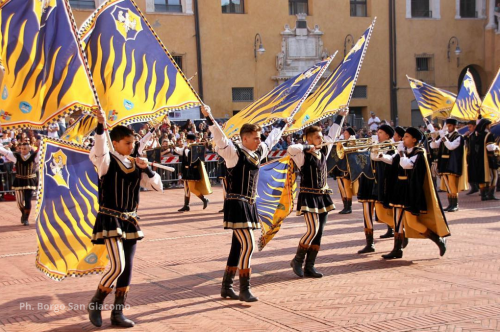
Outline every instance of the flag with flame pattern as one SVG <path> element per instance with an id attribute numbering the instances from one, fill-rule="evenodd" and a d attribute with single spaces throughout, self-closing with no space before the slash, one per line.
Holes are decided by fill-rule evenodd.
<path id="1" fill-rule="evenodd" d="M 294 164 L 290 157 L 288 156 L 277 160 L 273 161 L 261 166 L 259 170 L 259 176 L 257 188 L 257 196 L 256 203 L 259 215 L 262 233 L 258 241 L 258 247 L 260 252 L 278 232 L 284 219 L 292 212 L 297 191 L 296 176 L 294 169 Z"/>
<path id="2" fill-rule="evenodd" d="M 481 107 L 483 117 L 490 119 L 493 123 L 500 122 L 500 68 L 483 100 Z"/>
<path id="3" fill-rule="evenodd" d="M 454 105 L 451 111 L 450 116 L 459 120 L 476 120 L 479 114 L 481 106 L 481 100 L 478 92 L 477 91 L 474 79 L 471 73 L 467 70 L 466 74 L 463 79 L 462 84 Z"/>
<path id="4" fill-rule="evenodd" d="M 173 110 L 180 110 L 200 106 L 201 101 L 172 57 L 149 24 L 136 4 L 133 0 L 108 0 L 94 12 L 94 13 L 82 26 L 79 33 L 89 64 L 91 73 L 96 84 L 96 89 L 102 108 L 106 113 L 107 122 L 110 127 L 120 124 L 128 124 L 136 122 L 145 122 Z"/>
<path id="5" fill-rule="evenodd" d="M 101 245 L 92 245 L 91 237 L 98 209 L 98 177 L 94 167 L 89 158 L 89 151 L 77 145 L 45 137 L 41 147 L 39 172 L 40 176 L 39 191 L 37 203 L 37 221 L 36 226 L 38 242 L 38 251 L 36 261 L 36 267 L 54 280 L 61 280 L 68 276 L 80 276 L 103 272 L 108 262 L 106 247 Z"/>
<path id="6" fill-rule="evenodd" d="M 90 82 L 88 71 L 86 70 L 84 56 L 78 41 L 76 27 L 67 0 L 0 0 L 0 60 L 5 72 L 0 89 L 1 98 L 0 107 L 0 124 L 7 128 L 28 127 L 40 129 L 76 110 L 85 110 L 89 111 L 97 106 L 95 95 Z"/>
<path id="7" fill-rule="evenodd" d="M 335 70 L 317 90 L 307 98 L 301 108 L 294 117 L 295 123 L 286 130 L 285 134 L 289 134 L 295 132 L 311 125 L 324 118 L 332 115 L 347 108 L 349 104 L 369 42 L 375 23 L 376 17 L 372 23 L 339 65 Z"/>
<path id="8" fill-rule="evenodd" d="M 69 142 L 77 144 L 83 144 L 84 139 L 92 133 L 97 125 L 97 118 L 92 115 L 84 113 L 71 125 L 66 129 L 61 138 Z"/>
<path id="9" fill-rule="evenodd" d="M 436 118 L 445 119 L 449 117 L 457 96 L 450 92 L 430 85 L 424 82 L 411 78 L 407 76 L 409 83 L 417 102 L 419 108 L 423 117 L 431 116 L 432 119 Z"/>

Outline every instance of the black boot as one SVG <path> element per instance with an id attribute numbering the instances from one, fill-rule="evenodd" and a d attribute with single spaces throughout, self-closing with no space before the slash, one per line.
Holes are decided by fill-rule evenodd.
<path id="1" fill-rule="evenodd" d="M 448 212 L 455 212 L 459 210 L 458 207 L 458 196 L 456 197 L 452 197 L 451 199 L 452 205 L 448 210 Z"/>
<path id="2" fill-rule="evenodd" d="M 123 315 L 123 310 L 125 306 L 125 302 L 129 289 L 128 285 L 127 287 L 121 287 L 116 289 L 115 294 L 115 300 L 113 309 L 111 313 L 111 322 L 113 326 L 128 327 L 134 327 L 135 323 L 131 320 L 127 318 Z"/>
<path id="3" fill-rule="evenodd" d="M 488 187 L 482 187 L 484 188 L 480 188 L 481 194 L 481 201 L 485 201 L 489 200 L 488 193 Z"/>
<path id="4" fill-rule="evenodd" d="M 25 226 L 29 226 L 29 219 L 30 211 L 32 210 L 28 209 L 24 209 L 24 218 L 23 225 Z"/>
<path id="5" fill-rule="evenodd" d="M 371 229 L 365 228 L 365 230 L 366 246 L 362 249 L 358 251 L 358 254 L 368 253 L 372 252 L 375 252 L 374 240 L 373 235 L 373 229 Z"/>
<path id="6" fill-rule="evenodd" d="M 304 274 L 302 266 L 304 262 L 305 256 L 308 250 L 299 245 L 295 256 L 290 263 L 290 265 L 293 269 L 293 272 L 299 277 L 304 277 Z"/>
<path id="7" fill-rule="evenodd" d="M 250 284 L 251 269 L 242 269 L 244 270 L 240 270 L 239 276 L 240 288 L 239 299 L 240 301 L 249 302 L 253 302 L 258 301 L 258 298 L 256 297 L 251 293 Z"/>
<path id="8" fill-rule="evenodd" d="M 223 277 L 221 291 L 221 297 L 225 298 L 229 297 L 231 299 L 235 299 L 235 300 L 239 299 L 239 298 L 238 294 L 236 294 L 233 288 L 233 283 L 235 276 L 237 268 L 238 267 L 234 267 L 226 266 L 225 272 Z"/>
<path id="9" fill-rule="evenodd" d="M 350 199 L 346 198 L 344 202 L 344 209 L 339 212 L 339 214 L 351 214 L 352 212 L 352 208 L 351 210 L 352 204 L 352 199 Z"/>
<path id="10" fill-rule="evenodd" d="M 217 212 L 221 213 L 224 213 L 224 209 L 222 209 Z"/>
<path id="11" fill-rule="evenodd" d="M 428 238 L 436 244 L 439 248 L 440 252 L 440 256 L 442 256 L 445 254 L 446 250 L 446 242 L 445 238 L 440 237 L 435 233 L 432 231 L 428 229 L 427 230 L 426 232 L 421 235 L 423 235 L 427 238 Z"/>
<path id="12" fill-rule="evenodd" d="M 390 238 L 394 237 L 394 232 L 392 228 L 388 225 L 387 226 L 387 232 L 379 237 L 382 238 Z"/>
<path id="13" fill-rule="evenodd" d="M 500 181 L 497 181 L 496 191 L 499 192 L 500 192 Z"/>
<path id="14" fill-rule="evenodd" d="M 467 195 L 471 195 L 479 191 L 478 185 L 475 183 L 471 183 L 471 187 L 469 192 L 465 194 Z"/>
<path id="15" fill-rule="evenodd" d="M 495 186 L 491 186 L 489 187 L 488 196 L 488 200 L 500 200 L 500 199 L 495 197 L 495 188 L 496 190 Z"/>
<path id="16" fill-rule="evenodd" d="M 92 324 L 97 327 L 102 326 L 102 319 L 101 312 L 104 300 L 108 294 L 112 291 L 112 289 L 99 285 L 97 290 L 87 307 L 87 310 L 89 314 L 89 319 Z"/>
<path id="17" fill-rule="evenodd" d="M 22 215 L 20 220 L 22 225 L 23 224 L 25 223 L 25 209 L 21 209 L 21 211 Z"/>
<path id="18" fill-rule="evenodd" d="M 394 247 L 392 251 L 388 254 L 383 255 L 381 256 L 385 259 L 398 259 L 403 257 L 403 255 L 402 244 L 404 235 L 400 233 L 396 233 L 394 236 Z"/>
<path id="19" fill-rule="evenodd" d="M 448 206 L 442 210 L 448 212 L 450 208 L 451 208 L 453 204 L 452 203 L 452 199 L 450 195 L 448 195 Z"/>
<path id="20" fill-rule="evenodd" d="M 180 210 L 179 208 L 178 212 L 190 211 L 189 203 L 190 201 L 190 197 L 186 197 L 185 195 L 185 201 L 184 205 Z"/>
<path id="21" fill-rule="evenodd" d="M 203 209 L 206 209 L 208 205 L 209 201 L 209 199 L 205 198 L 203 195 L 199 198 L 202 200 L 203 204 Z"/>
<path id="22" fill-rule="evenodd" d="M 404 234 L 403 234 L 402 249 L 406 248 L 409 242 L 409 239 L 404 236 Z"/>
<path id="23" fill-rule="evenodd" d="M 305 261 L 304 276 L 314 278 L 321 278 L 324 274 L 317 272 L 314 266 L 320 247 L 319 245 L 311 245 L 307 252 L 306 260 Z"/>

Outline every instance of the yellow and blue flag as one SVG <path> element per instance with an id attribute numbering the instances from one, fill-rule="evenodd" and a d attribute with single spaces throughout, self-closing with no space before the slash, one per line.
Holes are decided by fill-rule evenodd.
<path id="1" fill-rule="evenodd" d="M 474 79 L 468 69 L 463 79 L 461 87 L 450 114 L 451 117 L 461 120 L 466 120 L 468 121 L 477 119 L 480 111 L 481 105 L 481 99 L 477 90 Z"/>
<path id="2" fill-rule="evenodd" d="M 53 279 L 61 280 L 68 276 L 79 276 L 103 272 L 108 262 L 106 246 L 94 245 L 90 242 L 98 209 L 98 177 L 94 167 L 89 158 L 89 151 L 80 146 L 57 140 L 44 138 L 41 149 L 39 174 L 40 174 L 39 192 L 37 204 L 37 222 L 36 226 L 38 241 L 38 251 L 36 261 L 36 267 Z"/>
<path id="3" fill-rule="evenodd" d="M 278 232 L 284 219 L 292 212 L 294 206 L 293 204 L 297 192 L 296 177 L 294 169 L 294 164 L 290 157 L 288 156 L 277 160 L 273 161 L 261 166 L 259 173 L 259 178 L 257 188 L 257 196 L 256 203 L 260 220 L 262 233 L 258 241 L 258 246 L 260 252 Z"/>
<path id="4" fill-rule="evenodd" d="M 245 108 L 229 119 L 224 128 L 226 136 L 231 138 L 238 135 L 243 124 L 247 123 L 258 124 L 262 126 L 267 126 L 278 120 L 283 120 L 293 115 L 299 109 L 307 97 L 328 67 L 337 53 L 322 61 L 300 74 L 294 77 L 289 79 L 275 88 L 258 100 Z"/>
<path id="5" fill-rule="evenodd" d="M 66 130 L 63 134 L 61 138 L 66 141 L 77 144 L 83 144 L 84 139 L 92 133 L 97 125 L 97 118 L 92 115 L 84 113 L 70 126 Z"/>
<path id="6" fill-rule="evenodd" d="M 427 117 L 445 119 L 449 117 L 457 96 L 450 92 L 430 85 L 424 82 L 411 78 L 407 76 L 411 88 L 415 97 L 420 110 L 423 117 Z"/>
<path id="7" fill-rule="evenodd" d="M 4 68 L 4 75 L 0 89 L 1 100 L 0 107 L 0 124 L 5 127 L 29 127 L 40 129 L 76 110 L 89 111 L 98 106 L 85 63 L 84 56 L 77 38 L 76 26 L 67 0 L 0 0 L 0 55 L 1 63 Z"/>
<path id="8" fill-rule="evenodd" d="M 120 124 L 125 124 L 148 121 L 173 110 L 180 110 L 200 106 L 201 102 L 197 94 L 187 80 L 185 76 L 133 0 L 109 0 L 101 6 L 94 13 L 82 26 L 79 33 L 89 64 L 94 81 L 100 83 L 95 85 L 102 108 L 107 112 L 107 122 L 110 127 Z"/>
<path id="9" fill-rule="evenodd" d="M 335 70 L 317 90 L 307 98 L 301 108 L 294 117 L 295 123 L 286 130 L 285 134 L 289 134 L 311 125 L 324 118 L 332 115 L 342 110 L 347 109 L 356 83 L 375 23 L 376 18 Z"/>
<path id="10" fill-rule="evenodd" d="M 500 70 L 499 70 L 489 89 L 484 98 L 481 105 L 481 109 L 483 117 L 489 119 L 494 123 L 499 122 L 500 120 Z"/>

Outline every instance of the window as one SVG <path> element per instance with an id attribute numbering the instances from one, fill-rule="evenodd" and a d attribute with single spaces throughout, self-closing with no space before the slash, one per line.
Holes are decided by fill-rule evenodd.
<path id="1" fill-rule="evenodd" d="M 416 55 L 416 78 L 429 84 L 434 85 L 434 70 L 433 55 L 426 54 Z"/>
<path id="2" fill-rule="evenodd" d="M 308 7 L 308 0 L 289 0 L 289 14 L 292 15 L 303 13 L 308 15 L 309 14 Z"/>
<path id="3" fill-rule="evenodd" d="M 355 86 L 353 93 L 352 98 L 360 98 L 364 99 L 367 98 L 367 86 Z"/>
<path id="4" fill-rule="evenodd" d="M 222 12 L 223 13 L 229 13 L 244 14 L 244 0 L 221 0 Z"/>
<path id="5" fill-rule="evenodd" d="M 233 102 L 240 102 L 253 101 L 254 99 L 253 92 L 253 88 L 249 87 L 251 88 L 233 88 L 232 91 L 232 98 Z"/>
<path id="6" fill-rule="evenodd" d="M 367 0 L 351 0 L 350 3 L 350 16 L 353 17 L 366 17 L 367 15 Z"/>
<path id="7" fill-rule="evenodd" d="M 411 15 L 412 17 L 431 18 L 432 16 L 432 12 L 430 9 L 430 0 L 411 0 Z"/>
<path id="8" fill-rule="evenodd" d="M 183 57 L 181 56 L 173 56 L 174 61 L 175 61 L 181 70 L 183 70 Z"/>
<path id="9" fill-rule="evenodd" d="M 154 4 L 155 12 L 173 12 L 182 13 L 182 9 L 181 0 L 154 0 Z"/>
<path id="10" fill-rule="evenodd" d="M 95 9 L 95 1 L 93 0 L 70 0 L 70 6 L 74 9 Z"/>
<path id="11" fill-rule="evenodd" d="M 460 0 L 460 17 L 463 18 L 474 18 L 478 17 L 478 14 L 476 10 L 476 0 Z"/>

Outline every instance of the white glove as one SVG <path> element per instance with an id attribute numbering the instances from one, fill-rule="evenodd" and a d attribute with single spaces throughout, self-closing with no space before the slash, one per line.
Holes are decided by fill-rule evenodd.
<path id="1" fill-rule="evenodd" d="M 440 130 L 438 131 L 441 138 L 443 138 L 446 134 L 445 130 Z"/>
<path id="2" fill-rule="evenodd" d="M 397 147 L 398 152 L 404 152 L 405 150 L 404 144 L 403 141 L 400 141 Z"/>
<path id="3" fill-rule="evenodd" d="M 370 157 L 372 161 L 377 161 L 378 159 L 378 151 L 373 151 L 370 153 Z"/>

